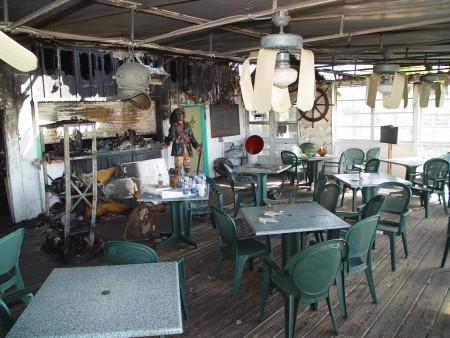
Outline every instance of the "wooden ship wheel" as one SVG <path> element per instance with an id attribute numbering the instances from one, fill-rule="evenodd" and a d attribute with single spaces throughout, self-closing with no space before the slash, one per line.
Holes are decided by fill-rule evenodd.
<path id="1" fill-rule="evenodd" d="M 324 119 L 328 122 L 326 116 L 328 112 L 330 106 L 328 96 L 326 90 L 316 87 L 316 95 L 313 107 L 310 111 L 305 111 L 299 110 L 299 120 L 304 119 L 312 123 L 312 127 L 314 127 L 314 123 Z"/>

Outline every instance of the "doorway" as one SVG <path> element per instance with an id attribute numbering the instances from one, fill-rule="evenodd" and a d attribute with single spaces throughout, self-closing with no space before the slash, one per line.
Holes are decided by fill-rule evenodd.
<path id="1" fill-rule="evenodd" d="M 185 109 L 186 117 L 186 122 L 190 123 L 195 137 L 199 143 L 203 144 L 203 151 L 201 155 L 200 163 L 198 162 L 199 158 L 199 154 L 193 149 L 194 155 L 191 161 L 191 170 L 200 170 L 204 172 L 206 176 L 209 176 L 208 156 L 207 139 L 207 134 L 205 114 L 205 105 L 186 105 L 182 107 Z"/>

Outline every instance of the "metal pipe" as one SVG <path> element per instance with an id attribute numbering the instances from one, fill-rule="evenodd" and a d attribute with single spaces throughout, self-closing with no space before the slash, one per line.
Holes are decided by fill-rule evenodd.
<path id="1" fill-rule="evenodd" d="M 4 22 L 9 22 L 9 9 L 8 0 L 3 0 L 3 12 Z"/>
<path id="2" fill-rule="evenodd" d="M 184 28 L 164 34 L 140 41 L 143 43 L 153 42 L 164 39 L 182 35 L 197 31 L 204 30 L 210 28 L 243 21 L 257 17 L 263 16 L 270 15 L 274 12 L 274 9 L 270 9 L 250 14 L 232 16 L 216 20 L 201 24 L 191 27 Z M 289 10 L 305 8 L 317 6 L 336 1 L 337 0 L 313 0 L 309 1 L 298 3 L 292 5 L 284 6 L 277 8 L 276 11 L 283 10 Z"/>
<path id="3" fill-rule="evenodd" d="M 28 15 L 23 18 L 12 23 L 5 27 L 5 31 L 11 31 L 20 26 L 44 14 L 46 14 L 50 11 L 63 5 L 69 2 L 74 1 L 72 0 L 57 0 L 50 4 Z"/>

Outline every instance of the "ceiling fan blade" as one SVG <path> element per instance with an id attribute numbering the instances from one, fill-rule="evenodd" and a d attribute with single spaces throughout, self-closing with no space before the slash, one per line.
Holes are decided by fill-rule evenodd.
<path id="1" fill-rule="evenodd" d="M 308 111 L 312 109 L 314 105 L 316 90 L 314 60 L 314 56 L 313 52 L 308 50 L 302 49 L 301 52 L 301 60 L 300 65 L 298 86 L 297 95 L 297 108 L 303 111 Z"/>
<path id="2" fill-rule="evenodd" d="M 405 109 L 408 105 L 408 94 L 409 90 L 408 85 L 408 78 L 409 77 L 405 76 L 404 81 L 403 95 L 404 107 Z"/>
<path id="3" fill-rule="evenodd" d="M 278 50 L 262 49 L 259 51 L 256 69 L 255 82 L 253 100 L 253 110 L 260 112 L 266 112 L 270 111 L 271 107 L 271 98 L 276 57 Z"/>
<path id="4" fill-rule="evenodd" d="M 20 71 L 24 72 L 28 72 L 36 69 L 38 64 L 36 55 L 21 45 L 4 33 L 0 31 L 0 59 L 7 63 L 11 66 Z"/>
<path id="5" fill-rule="evenodd" d="M 243 101 L 244 103 L 245 109 L 249 111 L 253 111 L 253 87 L 251 79 L 251 75 L 249 66 L 250 64 L 250 59 L 246 59 L 243 64 L 242 67 L 240 79 L 241 92 Z"/>
<path id="6" fill-rule="evenodd" d="M 450 85 L 450 75 L 448 74 L 446 74 L 444 78 L 444 86 L 445 92 L 448 97 L 449 93 L 448 89 Z"/>
<path id="7" fill-rule="evenodd" d="M 388 108 L 392 109 L 396 109 L 400 107 L 401 100 L 403 96 L 404 86 L 406 75 L 402 73 L 395 73 L 392 85 L 392 88 L 390 93 L 388 97 L 389 97 L 388 104 Z"/>
<path id="8" fill-rule="evenodd" d="M 435 92 L 435 107 L 437 107 L 438 108 L 443 106 L 443 97 L 441 87 L 441 83 L 437 82 L 434 82 L 433 84 L 433 88 Z"/>
<path id="9" fill-rule="evenodd" d="M 291 107 L 291 102 L 288 88 L 284 88 L 282 89 L 275 86 L 272 86 L 272 98 L 271 102 L 272 106 L 272 110 L 276 112 L 284 112 L 290 109 Z"/>
<path id="10" fill-rule="evenodd" d="M 428 107 L 430 91 L 431 91 L 431 83 L 423 83 L 419 85 L 419 104 L 421 108 L 425 108 Z"/>
<path id="11" fill-rule="evenodd" d="M 378 83 L 380 78 L 380 74 L 372 73 L 369 78 L 366 78 L 366 104 L 370 107 L 375 109 L 375 105 L 377 92 Z"/>

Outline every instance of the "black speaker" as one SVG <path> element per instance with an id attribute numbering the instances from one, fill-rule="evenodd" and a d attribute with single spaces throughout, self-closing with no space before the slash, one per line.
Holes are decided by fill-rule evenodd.
<path id="1" fill-rule="evenodd" d="M 382 143 L 397 144 L 398 134 L 398 127 L 395 127 L 391 125 L 386 125 L 388 126 L 381 126 L 381 130 L 380 141 Z"/>

